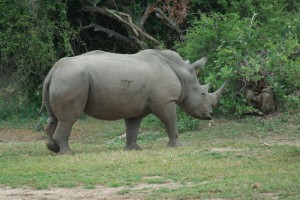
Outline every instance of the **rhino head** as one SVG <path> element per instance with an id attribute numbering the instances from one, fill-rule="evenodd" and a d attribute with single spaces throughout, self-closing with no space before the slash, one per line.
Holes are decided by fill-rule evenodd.
<path id="1" fill-rule="evenodd" d="M 198 81 L 196 73 L 198 69 L 202 68 L 205 64 L 208 58 L 204 57 L 194 63 L 190 64 L 190 61 L 185 61 L 185 64 L 191 74 L 186 82 L 183 89 L 184 90 L 184 97 L 182 101 L 179 105 L 186 113 L 194 117 L 199 119 L 210 120 L 212 119 L 212 107 L 216 106 L 218 101 L 225 86 L 225 82 L 215 93 L 208 93 L 209 85 L 201 85 Z"/>

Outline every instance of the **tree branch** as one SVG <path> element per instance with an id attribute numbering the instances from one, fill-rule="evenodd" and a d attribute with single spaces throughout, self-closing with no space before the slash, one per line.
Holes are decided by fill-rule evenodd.
<path id="1" fill-rule="evenodd" d="M 139 26 L 142 27 L 144 26 L 144 24 L 149 17 L 150 15 L 154 10 L 154 6 L 152 5 L 148 5 L 146 9 L 139 22 Z"/>
<path id="2" fill-rule="evenodd" d="M 154 4 L 148 5 L 147 8 L 141 18 L 139 24 L 140 27 L 143 27 L 144 25 L 144 24 L 151 14 L 154 12 L 156 17 L 160 19 L 161 21 L 174 30 L 179 33 L 183 32 L 178 28 L 178 25 L 176 21 L 170 17 L 167 16 L 160 8 L 156 7 L 156 6 L 155 2 Z"/>
<path id="3" fill-rule="evenodd" d="M 130 38 L 129 38 L 122 35 L 117 32 L 114 31 L 103 27 L 96 24 L 91 24 L 89 25 L 80 27 L 80 31 L 86 30 L 88 29 L 92 29 L 96 32 L 103 32 L 107 34 L 109 36 L 107 37 L 112 37 L 120 41 L 122 41 L 129 45 L 131 48 L 136 49 L 142 49 L 145 47 L 140 43 L 135 41 L 134 43 Z"/>
<path id="4" fill-rule="evenodd" d="M 128 14 L 121 12 L 119 12 L 105 8 L 99 7 L 92 7 L 88 6 L 84 8 L 84 10 L 90 12 L 104 15 L 115 20 L 124 24 L 130 28 L 134 34 L 134 35 L 139 36 L 140 33 L 143 37 L 144 37 L 157 45 L 161 44 L 154 38 L 148 34 L 146 33 L 133 23 L 131 18 Z"/>
<path id="5" fill-rule="evenodd" d="M 181 31 L 178 27 L 178 25 L 175 20 L 174 20 L 171 18 L 167 16 L 166 15 L 161 9 L 156 7 L 155 9 L 154 7 L 155 12 L 155 16 L 160 19 L 163 20 L 164 23 L 168 26 L 174 30 L 179 33 L 181 33 Z"/>

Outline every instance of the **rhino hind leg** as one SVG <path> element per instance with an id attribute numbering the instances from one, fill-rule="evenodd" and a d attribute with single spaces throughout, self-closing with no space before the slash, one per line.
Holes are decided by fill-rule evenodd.
<path id="1" fill-rule="evenodd" d="M 125 150 L 139 150 L 143 149 L 137 144 L 137 137 L 139 130 L 141 122 L 144 116 L 141 116 L 133 118 L 125 119 L 126 131 L 126 143 Z"/>
<path id="2" fill-rule="evenodd" d="M 71 131 L 72 127 L 74 123 L 67 122 L 63 121 L 65 122 L 58 121 L 58 123 L 55 131 L 53 137 L 53 139 L 57 145 L 58 145 L 60 150 L 59 149 L 59 154 L 73 154 L 73 151 L 70 149 L 68 141 Z"/>
<path id="3" fill-rule="evenodd" d="M 48 135 L 48 143 L 47 141 L 46 145 L 49 150 L 54 152 L 57 153 L 61 150 L 60 149 L 56 142 L 54 141 L 53 136 L 54 133 L 57 126 L 57 119 L 54 117 L 49 117 L 47 123 L 46 127 L 45 129 Z"/>

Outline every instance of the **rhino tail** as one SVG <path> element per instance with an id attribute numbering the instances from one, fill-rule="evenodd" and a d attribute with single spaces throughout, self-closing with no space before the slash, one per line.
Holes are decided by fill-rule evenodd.
<path id="1" fill-rule="evenodd" d="M 43 88 L 42 103 L 41 107 L 38 113 L 39 117 L 40 116 L 44 109 L 45 106 L 46 108 L 48 113 L 53 113 L 52 109 L 50 105 L 49 90 L 49 88 L 51 81 L 54 69 L 53 67 L 49 72 L 45 79 L 43 83 Z"/>

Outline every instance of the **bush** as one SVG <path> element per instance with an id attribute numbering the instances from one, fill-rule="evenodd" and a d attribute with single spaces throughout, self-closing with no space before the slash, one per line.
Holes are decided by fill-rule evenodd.
<path id="1" fill-rule="evenodd" d="M 22 109 L 30 107 L 34 104 L 40 105 L 41 93 L 41 88 L 43 80 L 48 71 L 56 60 L 60 57 L 72 53 L 71 47 L 69 41 L 70 36 L 72 32 L 66 20 L 66 11 L 65 4 L 60 1 L 34 1 L 12 0 L 5 0 L 0 3 L 0 57 L 1 68 L 0 69 L 0 91 L 0 119 L 22 111 Z"/>
<path id="2" fill-rule="evenodd" d="M 267 0 L 259 2 L 248 0 L 247 11 L 237 2 L 232 3 L 232 6 L 227 8 L 227 12 L 223 14 L 218 13 L 206 14 L 202 14 L 200 19 L 195 21 L 186 34 L 184 42 L 177 44 L 178 50 L 183 55 L 191 60 L 195 60 L 201 56 L 209 56 L 209 61 L 205 69 L 201 71 L 199 78 L 202 82 L 211 82 L 216 89 L 224 80 L 228 80 L 227 92 L 220 101 L 220 105 L 219 109 L 224 113 L 232 113 L 239 115 L 255 111 L 255 108 L 247 105 L 245 97 L 245 93 L 251 86 L 259 87 L 263 84 L 262 88 L 271 85 L 277 97 L 277 99 L 282 108 L 286 105 L 295 108 L 299 108 L 299 97 L 290 95 L 300 88 L 300 69 L 299 65 L 300 55 L 300 45 L 299 41 L 300 29 L 300 16 L 299 12 L 287 10 L 285 3 L 281 1 L 271 1 Z"/>

